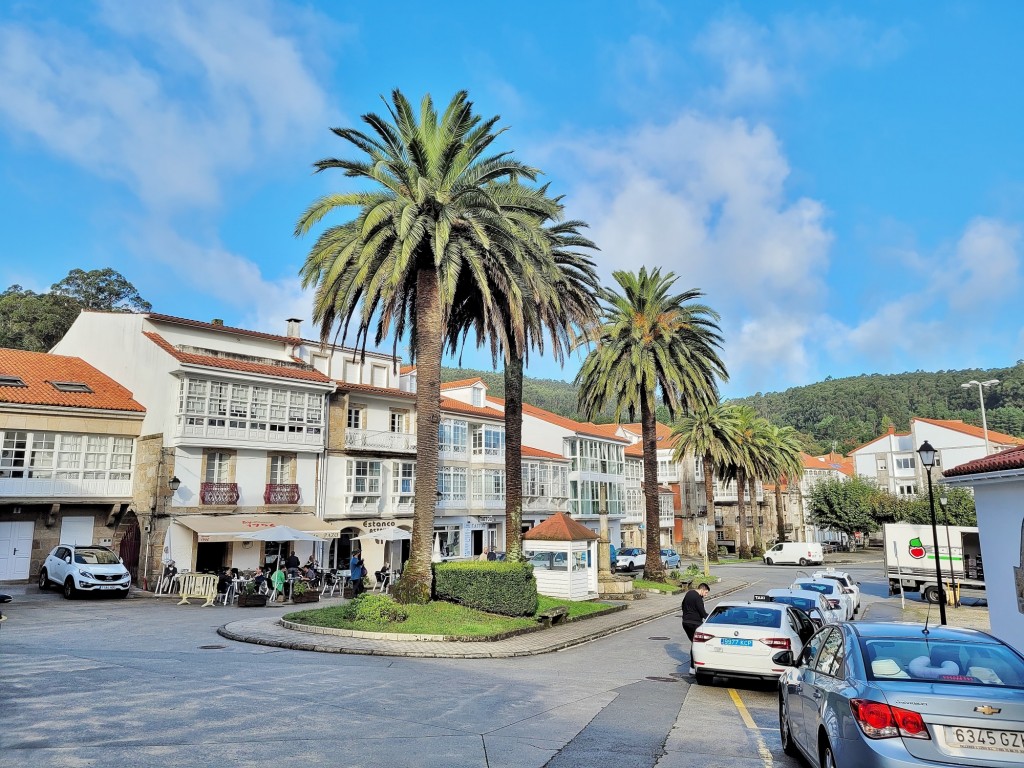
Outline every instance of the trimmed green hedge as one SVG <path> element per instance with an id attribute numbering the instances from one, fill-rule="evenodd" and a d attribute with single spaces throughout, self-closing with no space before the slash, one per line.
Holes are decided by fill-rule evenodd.
<path id="1" fill-rule="evenodd" d="M 529 616 L 535 614 L 537 607 L 537 590 L 532 566 L 528 563 L 493 561 L 467 561 L 434 564 L 434 591 L 438 599 L 460 604 L 486 612 L 509 616 Z"/>

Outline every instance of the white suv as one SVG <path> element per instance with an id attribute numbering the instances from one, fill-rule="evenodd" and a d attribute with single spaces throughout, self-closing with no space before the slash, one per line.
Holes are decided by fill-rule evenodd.
<path id="1" fill-rule="evenodd" d="M 113 593 L 123 598 L 129 596 L 131 577 L 120 558 L 113 552 L 105 547 L 94 545 L 75 545 L 61 544 L 54 548 L 46 558 L 39 573 L 38 584 L 41 590 L 47 589 L 53 584 L 62 585 L 64 598 L 72 599 L 80 592 L 104 592 Z"/>

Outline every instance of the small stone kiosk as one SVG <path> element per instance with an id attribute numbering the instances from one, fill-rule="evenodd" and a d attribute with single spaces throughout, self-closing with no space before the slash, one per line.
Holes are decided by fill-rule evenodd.
<path id="1" fill-rule="evenodd" d="M 558 512 L 523 535 L 523 549 L 525 557 L 533 566 L 539 594 L 546 596 L 577 601 L 597 598 L 598 594 L 598 535 L 563 512 Z"/>
<path id="2" fill-rule="evenodd" d="M 974 491 L 992 633 L 1024 654 L 1024 445 L 963 464 L 944 472 L 945 484 L 972 486 Z"/>

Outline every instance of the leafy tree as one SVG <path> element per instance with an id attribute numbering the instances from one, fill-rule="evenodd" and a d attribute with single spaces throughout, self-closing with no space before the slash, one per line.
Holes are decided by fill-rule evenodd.
<path id="1" fill-rule="evenodd" d="M 874 501 L 878 493 L 877 487 L 866 479 L 856 476 L 845 480 L 833 479 L 822 480 L 813 485 L 810 502 L 810 520 L 820 528 L 839 531 L 852 539 L 856 532 L 871 532 L 879 527 L 874 516 Z"/>
<path id="2" fill-rule="evenodd" d="M 84 271 L 80 269 L 74 269 L 62 280 L 51 287 L 52 293 L 69 298 L 84 309 L 113 311 L 150 312 L 153 306 L 141 297 L 135 287 L 118 272 L 110 268 L 98 270 Z"/>
<path id="3" fill-rule="evenodd" d="M 934 489 L 936 521 L 938 525 L 977 526 L 977 519 L 974 497 L 967 489 L 953 486 Z M 931 524 L 931 516 L 928 496 L 926 492 L 907 504 L 904 513 L 899 522 L 922 524 Z M 940 502 L 943 493 L 947 496 L 947 504 L 944 510 Z"/>
<path id="4" fill-rule="evenodd" d="M 0 347 L 40 351 L 48 351 L 63 337 L 82 309 L 113 311 L 151 311 L 151 305 L 140 297 L 134 286 L 116 270 L 107 269 L 86 271 L 74 269 L 61 281 L 53 285 L 49 293 L 38 294 L 14 284 L 0 295 Z"/>
<path id="5" fill-rule="evenodd" d="M 300 273 L 304 287 L 315 286 L 313 316 L 325 341 L 337 325 L 342 335 L 353 321 L 357 327 L 356 342 L 364 347 L 371 334 L 378 345 L 391 334 L 395 345 L 407 333 L 412 337 L 411 356 L 417 367 L 417 458 L 413 534 L 408 565 L 395 591 L 404 602 L 427 602 L 432 591 L 431 555 L 437 486 L 441 356 L 453 310 L 468 293 L 477 293 L 482 337 L 507 355 L 524 347 L 522 323 L 512 323 L 515 338 L 509 338 L 505 314 L 522 317 L 522 296 L 515 286 L 516 269 L 508 260 L 524 256 L 521 225 L 538 214 L 545 198 L 520 185 L 499 182 L 535 178 L 537 171 L 513 159 L 509 153 L 486 154 L 499 133 L 496 117 L 481 121 L 464 91 L 456 94 L 439 116 L 429 95 L 422 99 L 418 116 L 402 92 L 394 90 L 388 108 L 390 120 L 371 113 L 362 117 L 370 132 L 338 127 L 332 131 L 366 156 L 355 160 L 328 158 L 314 164 L 318 172 L 333 168 L 365 183 L 359 191 L 329 194 L 315 201 L 299 219 L 294 234 L 305 235 L 326 216 L 341 209 L 356 208 L 355 219 L 326 228 L 313 245 Z M 510 288 L 499 301 L 491 287 L 505 282 Z M 546 213 L 555 218 L 558 209 L 552 205 Z M 524 220 L 515 221 L 519 211 L 528 211 Z"/>
<path id="6" fill-rule="evenodd" d="M 672 417 L 682 411 L 706 407 L 718 401 L 715 376 L 724 380 L 728 375 L 718 353 L 722 340 L 717 323 L 719 316 L 709 307 L 694 301 L 704 294 L 697 290 L 670 293 L 676 281 L 675 275 L 641 267 L 638 273 L 618 271 L 612 273 L 622 292 L 605 287 L 599 294 L 604 307 L 601 325 L 593 332 L 594 349 L 588 354 L 576 378 L 581 411 L 588 419 L 612 405 L 616 422 L 627 411 L 631 422 L 640 413 L 642 441 L 647 556 L 644 571 L 645 578 L 658 581 L 665 576 L 660 554 L 655 405 L 656 391 Z"/>

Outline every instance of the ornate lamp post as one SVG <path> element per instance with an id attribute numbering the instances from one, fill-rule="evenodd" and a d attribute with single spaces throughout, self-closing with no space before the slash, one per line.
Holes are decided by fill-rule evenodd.
<path id="1" fill-rule="evenodd" d="M 932 480 L 932 469 L 935 465 L 936 451 L 926 439 L 917 451 L 922 465 L 926 469 L 927 477 L 934 552 L 936 577 L 939 594 L 940 624 L 946 625 L 946 616 L 944 595 L 937 530 L 936 516 Z"/>

